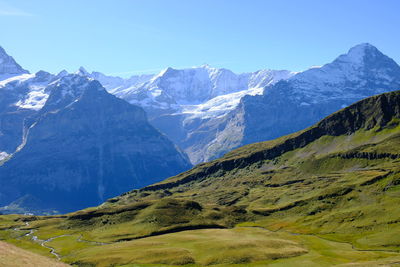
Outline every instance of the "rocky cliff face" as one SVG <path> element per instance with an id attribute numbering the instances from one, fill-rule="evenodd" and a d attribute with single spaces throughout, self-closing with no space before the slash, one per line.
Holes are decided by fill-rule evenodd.
<path id="1" fill-rule="evenodd" d="M 12 57 L 7 54 L 5 50 L 1 47 L 0 48 L 0 78 L 4 78 L 9 77 L 16 75 L 24 74 L 29 73 L 28 71 L 23 69 Z"/>
<path id="2" fill-rule="evenodd" d="M 1 187 L 1 205 L 7 204 L 18 198 L 28 194 L 47 204 L 43 209 L 55 209 L 61 212 L 65 212 L 98 204 L 108 198 L 133 188 L 141 187 L 188 169 L 190 165 L 186 156 L 175 147 L 173 143 L 149 124 L 142 108 L 130 104 L 107 93 L 100 83 L 79 75 L 69 75 L 50 84 L 46 89 L 49 93 L 46 103 L 40 110 L 24 121 L 24 130 L 23 141 L 17 152 L 0 167 Z"/>
<path id="3" fill-rule="evenodd" d="M 35 74 L 23 74 L 10 77 L 0 82 L 0 151 L 4 156 L 12 154 L 22 142 L 23 130 L 24 121 L 38 112 L 44 105 L 48 97 L 47 85 L 59 78 L 59 77 L 43 71 L 40 71 Z"/>

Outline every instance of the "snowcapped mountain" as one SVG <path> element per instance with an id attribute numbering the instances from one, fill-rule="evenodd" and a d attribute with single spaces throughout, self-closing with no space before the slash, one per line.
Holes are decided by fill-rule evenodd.
<path id="1" fill-rule="evenodd" d="M 17 149 L 0 168 L 1 186 L 0 205 L 5 205 L 25 195 L 30 195 L 50 205 L 42 208 L 66 212 L 98 204 L 106 199 L 122 193 L 128 190 L 150 184 L 183 171 L 191 166 L 186 156 L 165 136 L 148 123 L 144 110 L 110 94 L 97 81 L 82 75 L 70 74 L 49 83 L 43 90 L 48 96 L 41 110 L 32 109 L 20 124 L 22 131 L 22 141 Z"/>
<path id="2" fill-rule="evenodd" d="M 361 99 L 381 93 L 400 89 L 400 67 L 395 61 L 383 54 L 375 47 L 369 44 L 360 44 L 350 49 L 347 53 L 340 56 L 331 63 L 299 73 L 288 79 L 265 88 L 263 95 L 245 96 L 235 110 L 224 118 L 224 128 L 219 131 L 215 139 L 206 145 L 201 153 L 209 159 L 222 154 L 236 147 L 246 144 L 273 139 L 305 128 L 317 122 L 324 117 Z"/>
<path id="3" fill-rule="evenodd" d="M 213 68 L 207 65 L 185 69 L 178 69 L 168 68 L 155 75 L 147 75 L 133 76 L 128 79 L 122 79 L 118 77 L 110 77 L 94 71 L 89 77 L 99 80 L 109 92 L 131 103 L 142 106 L 151 115 L 170 114 L 171 112 L 188 113 L 193 109 L 193 114 L 197 114 L 210 104 L 205 103 L 219 96 L 226 96 L 214 101 L 216 103 L 226 102 L 225 106 L 232 106 L 233 103 L 238 103 L 238 99 L 244 95 L 262 93 L 262 88 L 278 81 L 292 76 L 294 73 L 286 71 L 263 70 L 253 73 L 236 74 L 227 69 L 221 69 Z"/>
<path id="4" fill-rule="evenodd" d="M 375 94 L 382 93 L 398 85 L 398 71 L 399 67 L 396 62 L 383 54 L 375 47 L 365 42 L 350 49 L 347 54 L 341 55 L 331 63 L 325 65 L 319 68 L 313 68 L 307 71 L 300 73 L 289 80 L 291 87 L 286 92 L 292 100 L 299 99 L 304 99 L 303 105 L 307 105 L 308 101 L 315 103 L 322 101 L 337 99 L 342 99 L 346 101 L 342 104 L 346 106 L 357 99 L 364 98 Z"/>
<path id="5" fill-rule="evenodd" d="M 0 161 L 15 151 L 22 141 L 23 129 L 22 125 L 26 119 L 34 114 L 43 107 L 49 95 L 49 91 L 46 89 L 47 85 L 59 78 L 59 77 L 43 71 L 40 71 L 35 74 L 18 74 L 1 81 L 0 82 Z"/>
<path id="6" fill-rule="evenodd" d="M 187 152 L 193 163 L 201 162 L 205 158 L 194 156 L 199 151 L 198 147 L 214 139 L 219 127 L 219 121 L 231 111 L 236 108 L 242 98 L 247 95 L 255 95 L 262 94 L 265 87 L 274 84 L 280 80 L 292 77 L 295 73 L 284 70 L 262 70 L 252 73 L 236 74 L 229 70 L 213 68 L 207 65 L 185 69 L 168 68 L 155 75 L 149 75 L 133 76 L 128 79 L 122 79 L 118 77 L 111 77 L 94 71 L 89 76 L 100 81 L 107 89 L 111 93 L 133 104 L 143 107 L 148 114 L 151 123 Z M 86 70 L 82 69 L 77 72 L 81 75 L 88 75 Z M 214 125 L 205 132 L 201 129 L 206 125 Z M 201 136 L 197 133 L 201 131 Z"/>
<path id="7" fill-rule="evenodd" d="M 78 76 L 89 77 L 99 81 L 112 94 L 127 101 L 132 104 L 140 106 L 145 109 L 151 122 L 177 144 L 190 153 L 191 141 L 187 141 L 192 136 L 197 136 L 194 132 L 206 122 L 215 124 L 238 105 L 241 98 L 247 95 L 255 95 L 262 94 L 264 87 L 273 84 L 282 79 L 287 79 L 295 74 L 288 71 L 262 70 L 252 73 L 236 74 L 229 70 L 213 68 L 207 65 L 202 66 L 185 69 L 168 68 L 155 75 L 136 75 L 127 79 L 105 75 L 99 72 L 90 73 L 82 67 L 74 73 Z M 33 75 L 23 71 L 0 81 L 0 86 L 15 92 L 15 97 L 3 106 L 11 107 L 15 110 L 23 111 L 28 115 L 33 112 L 40 111 L 46 102 L 52 89 L 48 85 L 68 74 L 65 70 L 57 75 L 41 72 Z M 14 138 L 13 146 L 6 149 L 0 147 L 0 152 L 3 158 L 14 151 L 22 136 L 22 132 L 13 126 L 14 131 L 9 131 Z M 171 117 L 176 123 L 176 128 L 172 133 L 170 126 L 166 125 L 164 119 Z M 27 117 L 23 116 L 15 123 L 19 125 Z M 207 139 L 213 138 L 215 132 L 211 130 Z M 22 90 L 17 92 L 16 87 Z M 200 162 L 196 158 L 195 162 Z"/>
<path id="8" fill-rule="evenodd" d="M 372 95 L 398 89 L 399 85 L 399 66 L 391 59 L 384 55 L 376 48 L 369 44 L 361 44 L 350 49 L 347 53 L 340 56 L 331 63 L 298 73 L 288 71 L 262 70 L 252 73 L 236 74 L 229 70 L 213 68 L 207 65 L 185 69 L 168 68 L 156 75 L 136 75 L 126 79 L 105 75 L 99 72 L 90 73 L 83 68 L 77 70 L 76 75 L 97 80 L 112 94 L 142 108 L 147 112 L 150 122 L 186 152 L 194 164 L 211 159 L 235 147 L 252 142 L 267 140 L 305 128 L 327 115 L 356 101 Z M 13 84 L 30 84 L 24 92 L 13 99 L 9 104 L 22 110 L 40 110 L 48 96 L 46 83 L 51 84 L 52 80 L 67 75 L 63 72 L 40 85 L 34 82 L 32 75 L 23 73 L 0 83 L 4 87 Z"/>
<path id="9" fill-rule="evenodd" d="M 82 68 L 75 74 L 68 74 L 65 70 L 56 75 L 42 71 L 32 74 L 24 70 L 9 56 L 1 49 L 0 101 L 0 206 L 30 196 L 42 203 L 43 207 L 35 207 L 35 211 L 46 210 L 70 211 L 98 204 L 106 199 L 135 188 L 150 184 L 188 169 L 191 165 L 186 155 L 182 152 L 165 136 L 148 123 L 147 117 L 143 109 L 118 98 L 110 94 Z"/>
<path id="10" fill-rule="evenodd" d="M 221 69 L 209 68 L 207 65 L 210 75 L 213 89 L 211 94 L 204 101 L 200 101 L 197 103 L 189 103 L 180 105 L 180 113 L 187 115 L 191 119 L 195 118 L 208 119 L 220 117 L 225 115 L 239 104 L 240 99 L 246 95 L 257 95 L 262 94 L 265 87 L 274 84 L 279 81 L 287 79 L 294 75 L 294 72 L 283 70 L 262 70 L 252 73 L 246 73 L 237 75 L 226 69 Z"/>

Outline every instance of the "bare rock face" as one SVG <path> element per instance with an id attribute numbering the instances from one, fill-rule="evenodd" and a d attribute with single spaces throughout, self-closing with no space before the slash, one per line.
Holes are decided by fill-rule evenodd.
<path id="1" fill-rule="evenodd" d="M 130 104 L 106 92 L 99 82 L 80 75 L 68 75 L 48 85 L 46 89 L 49 93 L 46 103 L 41 109 L 24 121 L 23 142 L 11 158 L 0 167 L 1 186 L 0 205 L 5 205 L 25 195 L 29 195 L 47 204 L 43 209 L 54 209 L 60 212 L 66 212 L 99 204 L 106 199 L 134 188 L 138 188 L 155 182 L 183 171 L 191 167 L 186 155 L 178 150 L 171 141 L 149 124 L 142 108 Z"/>

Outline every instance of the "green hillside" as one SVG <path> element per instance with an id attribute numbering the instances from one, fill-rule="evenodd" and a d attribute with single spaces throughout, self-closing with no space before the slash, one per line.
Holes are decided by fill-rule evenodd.
<path id="1" fill-rule="evenodd" d="M 58 258 L 67 263 L 80 266 L 159 266 L 182 265 L 194 266 L 211 265 L 226 266 L 234 264 L 241 266 L 328 266 L 335 265 L 368 266 L 389 265 L 400 262 L 400 90 L 365 99 L 333 114 L 308 129 L 272 141 L 247 145 L 231 152 L 217 160 L 196 166 L 192 170 L 139 190 L 134 190 L 108 201 L 100 206 L 61 216 L 44 217 L 8 215 L 0 217 L 0 239 L 35 252 Z M 31 236 L 36 236 L 39 240 L 33 241 Z"/>

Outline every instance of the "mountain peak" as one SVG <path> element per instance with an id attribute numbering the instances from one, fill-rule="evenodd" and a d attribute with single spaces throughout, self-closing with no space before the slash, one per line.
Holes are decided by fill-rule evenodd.
<path id="1" fill-rule="evenodd" d="M 196 68 L 211 69 L 213 68 L 208 64 L 206 63 L 204 64 L 203 64 L 198 67 L 193 67 Z"/>
<path id="2" fill-rule="evenodd" d="M 87 76 L 85 76 L 77 74 L 68 74 L 60 79 L 55 83 L 56 87 L 62 88 L 63 94 L 64 95 L 78 96 L 80 95 L 89 88 L 94 88 L 98 91 L 102 91 L 105 90 L 99 82 Z M 89 85 L 94 85 L 92 86 Z"/>
<path id="3" fill-rule="evenodd" d="M 49 87 L 50 93 L 49 97 L 46 103 L 41 112 L 45 112 L 67 106 L 81 97 L 85 94 L 95 92 L 101 92 L 105 90 L 98 81 L 94 80 L 91 78 L 78 74 L 69 74 L 52 83 Z"/>
<path id="4" fill-rule="evenodd" d="M 68 75 L 69 74 L 65 69 L 61 71 L 56 75 L 58 78 L 61 78 Z"/>
<path id="5" fill-rule="evenodd" d="M 400 74 L 400 68 L 395 61 L 381 52 L 374 46 L 368 43 L 362 43 L 349 49 L 347 53 L 339 56 L 333 62 L 326 64 L 319 68 L 312 68 L 296 75 L 291 79 L 302 83 L 302 89 L 310 89 L 310 85 L 314 85 L 314 89 L 320 92 L 330 90 L 338 92 L 339 84 L 343 85 L 349 82 L 353 83 L 351 89 L 360 88 L 365 85 L 359 82 L 363 79 L 370 80 L 375 77 L 374 81 L 375 85 L 371 88 L 371 83 L 368 89 L 380 90 L 375 93 L 380 93 L 384 92 L 383 87 L 387 87 L 395 81 L 397 81 Z"/>
<path id="6" fill-rule="evenodd" d="M 377 50 L 377 48 L 373 45 L 369 43 L 361 43 L 357 45 L 356 45 L 349 49 L 349 52 L 353 50 L 364 50 L 364 51 L 369 49 L 373 49 Z"/>
<path id="7" fill-rule="evenodd" d="M 8 55 L 4 49 L 0 46 L 0 75 L 18 75 L 22 74 L 29 73 L 28 71 L 23 69 L 12 57 Z"/>
<path id="8" fill-rule="evenodd" d="M 376 53 L 376 52 L 380 53 L 378 49 L 374 46 L 368 43 L 362 43 L 351 48 L 346 55 L 347 59 L 350 61 L 357 63 L 362 63 L 364 60 L 365 56 L 369 53 Z"/>
<path id="9" fill-rule="evenodd" d="M 82 66 L 74 73 L 82 76 L 90 76 L 90 73 Z"/>
<path id="10" fill-rule="evenodd" d="M 156 75 L 153 78 L 154 81 L 155 79 L 163 77 L 170 74 L 171 73 L 175 72 L 176 70 L 171 67 L 168 67 L 162 70 Z"/>
<path id="11" fill-rule="evenodd" d="M 368 62 L 375 62 L 380 60 L 381 59 L 388 61 L 389 58 L 381 52 L 374 46 L 368 43 L 361 43 L 349 49 L 349 51 L 345 54 L 339 56 L 334 62 L 347 64 L 350 63 L 351 65 L 362 66 L 366 64 Z M 372 61 L 370 60 L 373 59 Z"/>

